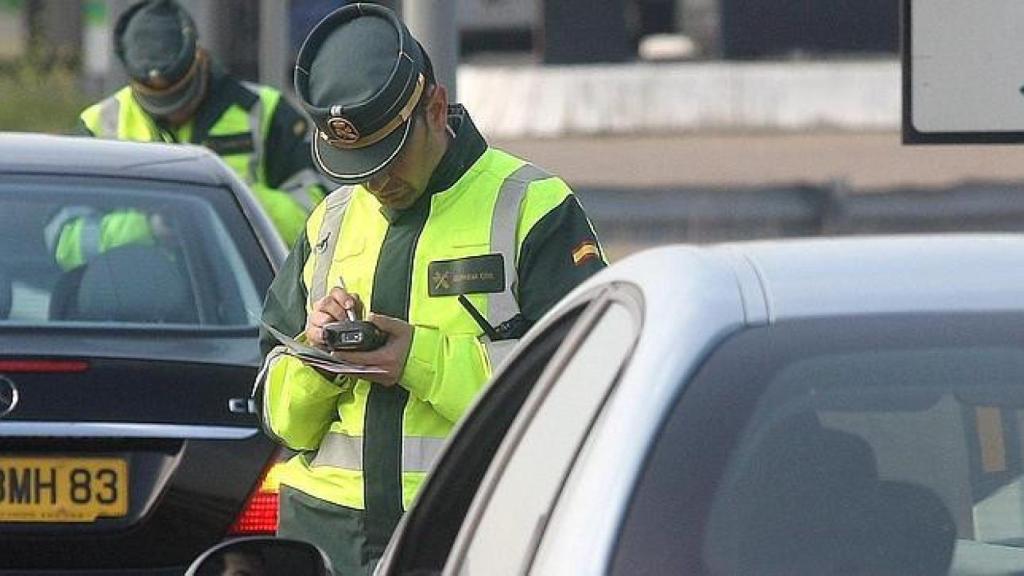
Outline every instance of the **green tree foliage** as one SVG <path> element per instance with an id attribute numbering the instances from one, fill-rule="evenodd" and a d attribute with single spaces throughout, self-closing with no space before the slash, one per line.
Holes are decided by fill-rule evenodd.
<path id="1" fill-rule="evenodd" d="M 74 125 L 78 115 L 88 102 L 81 89 L 76 71 L 72 66 L 50 62 L 45 64 L 30 56 L 16 61 L 0 64 L 0 130 L 38 132 L 63 133 L 69 131 Z"/>

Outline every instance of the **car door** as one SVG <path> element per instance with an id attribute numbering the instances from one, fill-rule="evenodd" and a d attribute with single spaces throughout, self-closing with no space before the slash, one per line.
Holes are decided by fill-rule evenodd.
<path id="1" fill-rule="evenodd" d="M 492 575 L 521 574 L 528 571 L 552 510 L 594 421 L 614 387 L 636 344 L 643 320 L 643 303 L 639 291 L 631 285 L 617 284 L 605 287 L 600 297 L 592 303 L 567 337 L 521 410 L 490 465 L 460 531 L 444 570 L 446 574 L 474 573 L 483 570 Z"/>
<path id="2" fill-rule="evenodd" d="M 625 351 L 632 347 L 639 329 L 641 307 L 638 295 L 629 289 L 605 284 L 586 291 L 563 303 L 526 337 L 457 428 L 424 485 L 413 507 L 405 514 L 377 570 L 376 574 L 440 574 L 445 565 L 460 561 L 470 542 L 471 528 L 479 523 L 488 502 L 497 499 L 504 502 L 518 492 L 519 477 L 512 485 L 499 482 L 505 470 L 512 464 L 518 476 L 521 463 L 509 457 L 523 441 L 535 446 L 538 432 L 547 428 L 535 428 L 533 434 L 525 435 L 531 421 L 549 426 L 550 411 L 541 409 L 556 382 L 580 376 L 580 366 L 588 366 L 613 379 L 629 354 L 600 354 L 601 350 L 614 340 L 612 327 L 625 328 L 625 335 L 617 340 L 619 349 Z M 577 419 L 560 452 L 570 459 L 579 442 L 576 437 L 587 427 L 588 417 Z M 556 473 L 549 476 L 548 493 L 556 492 L 562 478 Z M 523 518 L 533 529 L 538 526 L 535 519 Z M 560 407 L 564 405 L 563 397 L 555 395 Z M 594 390 L 604 387 L 595 380 Z M 586 413 L 590 407 L 573 411 Z"/>

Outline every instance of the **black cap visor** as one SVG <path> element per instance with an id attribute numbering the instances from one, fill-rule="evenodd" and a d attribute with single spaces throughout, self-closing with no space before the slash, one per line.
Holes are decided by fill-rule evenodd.
<path id="1" fill-rule="evenodd" d="M 388 167 L 398 156 L 406 143 L 411 133 L 415 118 L 409 118 L 381 140 L 369 146 L 355 149 L 342 149 L 332 146 L 324 137 L 322 132 L 317 129 L 312 140 L 312 153 L 314 161 L 321 172 L 332 180 L 342 184 L 359 184 L 365 182 Z"/>

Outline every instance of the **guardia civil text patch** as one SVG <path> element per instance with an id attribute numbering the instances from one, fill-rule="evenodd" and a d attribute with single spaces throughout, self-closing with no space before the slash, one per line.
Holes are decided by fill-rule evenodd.
<path id="1" fill-rule="evenodd" d="M 459 259 L 429 262 L 428 268 L 429 296 L 449 296 L 462 294 L 502 292 L 505 288 L 504 261 L 501 254 L 489 254 Z"/>

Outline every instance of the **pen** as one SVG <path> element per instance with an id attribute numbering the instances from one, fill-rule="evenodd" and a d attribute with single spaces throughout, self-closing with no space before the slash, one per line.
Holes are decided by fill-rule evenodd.
<path id="1" fill-rule="evenodd" d="M 346 315 L 349 321 L 356 322 L 358 319 L 353 308 L 345 308 Z M 339 287 L 347 292 L 347 289 L 341 275 L 339 275 L 337 285 Z"/>

